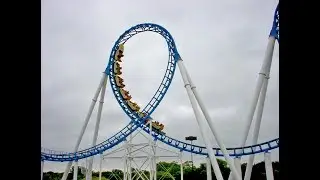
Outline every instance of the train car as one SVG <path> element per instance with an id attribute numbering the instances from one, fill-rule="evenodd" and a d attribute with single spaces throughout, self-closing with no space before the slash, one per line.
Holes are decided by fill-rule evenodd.
<path id="1" fill-rule="evenodd" d="M 134 111 L 139 111 L 140 109 L 140 108 L 137 104 L 137 103 L 130 101 L 132 100 L 127 100 L 127 103 L 131 110 Z"/>
<path id="2" fill-rule="evenodd" d="M 115 57 L 114 57 L 116 61 L 121 62 L 122 62 L 121 58 L 125 55 L 123 55 L 124 49 L 124 44 L 120 44 L 118 49 L 115 54 Z"/>
<path id="3" fill-rule="evenodd" d="M 119 76 L 115 76 L 116 85 L 120 88 L 126 87 L 125 86 L 123 82 L 123 79 Z"/>
<path id="4" fill-rule="evenodd" d="M 132 98 L 129 94 L 129 91 L 127 91 L 121 88 L 120 91 L 120 93 L 124 100 L 130 100 Z"/>
<path id="5" fill-rule="evenodd" d="M 137 113 L 140 118 L 142 118 L 146 116 L 148 114 L 138 111 Z M 146 118 L 145 121 L 144 125 L 149 119 L 150 121 L 150 118 Z"/>
<path id="6" fill-rule="evenodd" d="M 116 75 L 121 75 L 122 74 L 121 70 L 122 68 L 118 62 L 116 62 L 115 61 L 113 70 Z"/>
<path id="7" fill-rule="evenodd" d="M 152 122 L 152 131 L 154 131 L 159 134 L 165 135 L 164 131 L 163 133 L 164 125 L 160 123 L 157 121 L 147 120 L 145 124 L 148 128 L 150 126 L 150 122 Z"/>
<path id="8" fill-rule="evenodd" d="M 164 125 L 163 124 L 158 122 L 159 121 L 155 121 L 154 123 L 156 127 L 160 130 L 163 130 L 164 129 Z"/>
<path id="9" fill-rule="evenodd" d="M 138 113 L 137 111 L 138 116 L 141 118 L 145 117 L 147 114 L 143 112 L 139 111 Z"/>

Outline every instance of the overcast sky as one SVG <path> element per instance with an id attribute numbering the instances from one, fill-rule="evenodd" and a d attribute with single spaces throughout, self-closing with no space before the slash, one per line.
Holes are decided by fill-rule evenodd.
<path id="1" fill-rule="evenodd" d="M 247 113 L 264 55 L 276 5 L 276 0 L 263 1 L 251 0 L 231 0 L 221 1 L 211 0 L 183 1 L 125 0 L 121 1 L 101 0 L 42 0 L 42 20 L 41 24 L 42 38 L 42 87 L 41 91 L 42 99 L 42 109 L 41 142 L 42 146 L 51 149 L 65 151 L 72 151 L 78 137 L 90 104 L 103 72 L 107 64 L 110 51 L 118 37 L 127 29 L 137 24 L 149 22 L 159 24 L 168 30 L 174 38 L 179 52 L 192 78 L 205 105 L 209 111 L 213 122 L 227 148 L 239 146 L 244 131 L 245 123 L 244 117 Z M 148 103 L 162 80 L 167 62 L 168 53 L 165 41 L 159 34 L 148 32 L 135 36 L 126 43 L 123 67 L 123 76 L 126 86 L 135 101 L 142 107 Z M 165 125 L 165 132 L 170 136 L 180 140 L 189 135 L 199 136 L 196 144 L 204 146 L 201 135 L 186 92 L 183 85 L 180 73 L 177 68 L 173 82 L 166 96 L 152 116 Z M 259 143 L 278 137 L 279 117 L 279 87 L 278 44 L 276 43 L 264 112 L 260 129 Z M 101 142 L 128 124 L 128 118 L 117 103 L 108 84 L 100 127 L 98 142 Z M 96 107 L 80 146 L 81 150 L 90 147 L 92 140 L 96 117 Z M 46 163 L 44 170 L 63 171 L 66 163 Z M 111 163 L 105 162 L 104 168 L 114 168 L 123 166 L 120 159 Z M 272 160 L 278 160 L 278 150 L 274 150 Z M 218 145 L 212 135 L 208 134 L 214 147 Z M 203 157 L 195 157 L 196 162 L 205 162 Z M 185 154 L 184 159 L 188 160 L 190 154 Z M 249 144 L 253 140 L 250 135 Z M 96 160 L 93 168 L 97 167 Z M 257 160 L 263 159 L 262 155 Z M 137 140 L 142 142 L 143 138 Z"/>

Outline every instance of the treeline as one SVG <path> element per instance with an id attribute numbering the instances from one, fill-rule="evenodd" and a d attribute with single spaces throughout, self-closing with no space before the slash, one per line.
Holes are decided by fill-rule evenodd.
<path id="1" fill-rule="evenodd" d="M 180 165 L 176 162 L 159 162 L 157 165 L 157 179 L 168 180 L 172 180 L 173 177 L 176 180 L 181 180 L 180 169 Z M 190 161 L 188 161 L 183 164 L 183 168 L 184 180 L 206 180 L 206 164 L 202 163 L 199 167 L 192 166 Z M 266 180 L 265 165 L 263 161 L 254 165 L 252 171 L 251 180 Z M 102 172 L 102 180 L 116 180 L 123 179 L 123 174 L 122 170 L 116 169 L 110 171 L 106 171 Z M 227 180 L 230 173 L 230 170 L 225 161 L 218 159 L 218 163 L 224 179 Z M 133 180 L 138 180 L 138 179 L 142 180 L 146 179 L 145 176 L 149 178 L 149 171 L 143 170 L 137 173 L 136 169 L 132 168 L 132 174 Z M 50 171 L 43 174 L 43 180 L 60 180 L 63 174 L 64 173 L 55 173 Z M 280 180 L 279 172 L 280 170 L 280 166 L 279 162 L 273 162 L 272 164 L 273 166 L 274 180 Z M 78 180 L 85 180 L 85 172 L 82 172 L 80 167 L 78 167 Z M 241 165 L 242 172 L 242 176 L 244 176 L 246 168 L 246 163 Z M 73 180 L 73 167 L 69 174 L 67 180 Z M 93 180 L 98 180 L 99 172 L 93 172 Z M 212 174 L 212 180 L 216 180 L 213 170 L 211 166 Z"/>

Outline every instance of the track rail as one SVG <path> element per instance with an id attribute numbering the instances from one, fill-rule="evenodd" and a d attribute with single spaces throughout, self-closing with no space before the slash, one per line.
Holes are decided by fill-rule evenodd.
<path id="1" fill-rule="evenodd" d="M 130 123 L 117 133 L 108 139 L 95 146 L 73 153 L 57 151 L 41 148 L 41 159 L 48 161 L 72 161 L 85 158 L 99 154 L 115 146 L 123 141 L 138 128 L 142 128 L 145 132 L 149 133 L 149 127 L 145 126 L 143 123 L 146 119 L 150 117 L 165 95 L 172 81 L 176 67 L 176 61 L 180 59 L 180 56 L 176 48 L 174 40 L 168 31 L 164 28 L 156 24 L 147 23 L 143 24 L 139 24 L 130 28 L 122 34 L 116 42 L 111 52 L 108 65 L 105 71 L 109 77 L 112 90 L 120 106 L 130 119 Z M 113 71 L 114 59 L 115 54 L 120 44 L 123 44 L 132 37 L 137 34 L 146 31 L 153 31 L 163 36 L 167 43 L 169 54 L 168 62 L 165 74 L 158 89 L 147 105 L 143 108 L 142 112 L 146 113 L 147 117 L 140 118 L 137 113 L 131 110 L 126 102 L 121 95 L 120 91 L 115 82 L 115 75 Z M 279 147 L 279 138 L 255 145 L 243 147 L 227 148 L 230 156 L 242 156 L 264 152 L 274 149 Z M 152 132 L 153 138 L 182 151 L 185 151 L 201 155 L 208 155 L 205 147 L 191 144 L 177 140 L 168 136 Z M 216 153 L 215 156 L 224 156 L 219 148 L 213 148 Z M 279 42 L 279 34 L 278 36 L 279 28 L 276 29 L 277 37 Z M 278 27 L 279 21 L 277 21 L 277 27 Z"/>

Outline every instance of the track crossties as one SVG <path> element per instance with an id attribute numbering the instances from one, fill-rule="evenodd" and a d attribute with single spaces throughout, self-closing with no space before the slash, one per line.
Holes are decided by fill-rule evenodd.
<path id="1" fill-rule="evenodd" d="M 76 153 L 62 152 L 42 148 L 41 153 L 41 159 L 48 161 L 72 161 L 85 158 L 99 154 L 115 146 L 123 141 L 138 128 L 142 128 L 145 132 L 149 133 L 150 130 L 147 124 L 153 120 L 151 116 L 164 97 L 173 79 L 176 67 L 176 63 L 180 58 L 180 57 L 173 39 L 169 32 L 164 28 L 156 24 L 144 23 L 132 27 L 123 33 L 118 39 L 113 46 L 105 72 L 109 77 L 112 90 L 120 106 L 130 119 L 130 123 L 113 136 L 97 145 L 77 152 Z M 135 35 L 146 31 L 151 31 L 159 34 L 166 40 L 169 54 L 168 57 L 168 62 L 164 76 L 157 90 L 146 106 L 141 110 L 138 104 L 133 101 L 128 91 L 123 88 L 125 88 L 124 79 L 121 78 L 122 70 L 121 65 L 121 59 L 123 56 L 125 42 Z M 193 145 L 178 140 L 168 136 L 162 132 L 163 128 L 160 124 L 155 123 L 152 130 L 152 134 L 155 139 L 180 150 L 207 156 L 207 149 L 202 146 Z M 264 152 L 274 149 L 279 147 L 279 138 L 259 144 L 250 146 L 233 148 L 226 148 L 230 156 L 241 156 Z M 216 156 L 224 156 L 219 148 L 213 148 Z M 154 128 L 159 130 L 155 131 Z"/>

